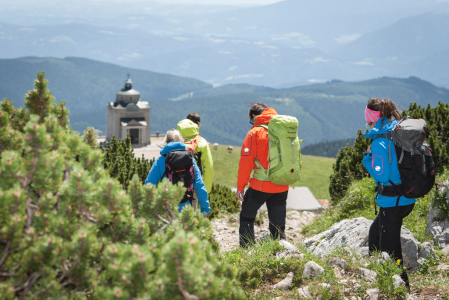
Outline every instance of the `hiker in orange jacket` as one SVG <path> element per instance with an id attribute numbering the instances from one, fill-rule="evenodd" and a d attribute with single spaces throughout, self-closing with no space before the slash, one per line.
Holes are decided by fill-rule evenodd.
<path id="1" fill-rule="evenodd" d="M 285 239 L 286 202 L 289 188 L 289 185 L 278 185 L 268 181 L 260 181 L 250 176 L 252 171 L 257 169 L 255 158 L 259 161 L 263 168 L 268 169 L 268 163 L 267 159 L 269 150 L 267 129 L 258 125 L 263 124 L 268 124 L 271 118 L 278 114 L 275 110 L 262 103 L 257 102 L 251 105 L 249 112 L 250 123 L 254 125 L 247 135 L 243 143 L 239 165 L 237 189 L 236 193 L 238 200 L 243 201 L 240 216 L 240 226 L 239 230 L 240 238 L 240 246 L 245 247 L 254 241 L 255 237 L 254 230 L 254 222 L 257 212 L 264 203 L 266 203 L 269 220 L 269 229 L 273 238 L 278 239 Z M 250 185 L 245 194 L 244 189 L 247 185 L 249 180 Z"/>

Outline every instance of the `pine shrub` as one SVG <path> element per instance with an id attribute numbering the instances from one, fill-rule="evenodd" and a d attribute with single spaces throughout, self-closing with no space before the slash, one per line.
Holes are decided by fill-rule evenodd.
<path id="1" fill-rule="evenodd" d="M 103 150 L 104 154 L 103 163 L 104 168 L 108 171 L 111 177 L 116 178 L 122 185 L 125 190 L 127 189 L 130 181 L 133 177 L 136 174 L 143 183 L 144 183 L 151 168 L 155 160 L 154 158 L 150 160 L 144 158 L 143 153 L 141 158 L 136 158 L 133 151 L 130 138 L 129 136 L 123 140 L 117 140 L 114 136 L 112 139 Z"/>
<path id="2" fill-rule="evenodd" d="M 218 184 L 213 184 L 211 191 L 209 194 L 209 198 L 211 210 L 209 217 L 212 218 L 216 217 L 220 212 L 225 213 L 236 213 L 240 211 L 240 207 L 241 205 L 234 192 L 228 187 Z"/>
<path id="3" fill-rule="evenodd" d="M 449 136 L 449 104 L 444 104 L 440 102 L 437 106 L 433 108 L 429 105 L 424 108 L 414 103 L 410 104 L 409 109 L 402 112 L 402 117 L 409 116 L 416 118 L 423 118 L 427 123 L 428 131 L 425 139 L 433 151 L 433 159 L 436 164 L 438 173 L 442 171 L 444 167 L 449 165 L 449 146 L 448 142 Z M 369 175 L 362 163 L 364 153 L 373 140 L 362 137 L 362 131 L 359 130 L 353 147 L 347 146 L 338 153 L 336 162 L 333 167 L 334 172 L 330 177 L 330 183 L 329 190 L 332 203 L 337 204 L 345 195 L 348 188 L 354 180 L 359 180 Z"/>
<path id="4" fill-rule="evenodd" d="M 128 194 L 123 189 L 123 183 L 111 177 L 103 165 L 104 154 L 97 148 L 71 131 L 67 119 L 58 118 L 66 114 L 61 105 L 54 105 L 61 109 L 51 111 L 52 100 L 42 101 L 38 98 L 32 98 L 27 106 L 33 109 L 14 109 L 10 101 L 2 102 L 0 113 L 0 140 L 2 142 L 0 164 L 0 299 L 84 299 L 88 297 L 103 299 L 246 299 L 234 269 L 229 265 L 219 260 L 208 219 L 188 208 L 178 214 L 177 206 L 185 190 L 164 180 L 157 189 L 154 185 L 143 186 L 138 174 L 128 183 Z M 32 95 L 49 95 L 43 73 L 39 73 Z M 24 121 L 16 119 L 18 115 L 28 116 Z"/>

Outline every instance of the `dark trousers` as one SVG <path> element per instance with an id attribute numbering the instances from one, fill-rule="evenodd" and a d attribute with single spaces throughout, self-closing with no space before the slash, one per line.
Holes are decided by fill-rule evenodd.
<path id="1" fill-rule="evenodd" d="M 400 236 L 403 219 L 409 215 L 413 209 L 415 204 L 410 204 L 410 205 L 394 207 L 384 208 L 381 207 L 379 213 L 372 224 L 369 231 L 369 251 L 370 255 L 375 251 L 387 252 L 392 259 L 400 259 L 400 264 L 403 268 L 403 258 L 401 244 L 401 238 Z M 404 270 L 401 277 L 405 282 L 408 287 L 410 285 L 406 271 Z"/>
<path id="2" fill-rule="evenodd" d="M 269 229 L 273 238 L 278 239 L 285 239 L 286 202 L 288 193 L 288 191 L 280 193 L 266 193 L 249 188 L 246 192 L 242 204 L 242 209 L 240 215 L 240 229 L 239 227 L 240 243 L 240 247 L 246 247 L 252 243 L 254 243 L 255 238 L 254 229 L 254 223 L 257 213 L 257 212 L 265 202 L 267 207 L 269 220 Z"/>

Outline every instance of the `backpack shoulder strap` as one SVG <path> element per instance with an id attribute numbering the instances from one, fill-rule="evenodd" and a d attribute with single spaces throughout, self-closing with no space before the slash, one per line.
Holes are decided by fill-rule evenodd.
<path id="1" fill-rule="evenodd" d="M 266 124 L 260 124 L 255 127 L 262 127 L 268 130 L 268 125 Z"/>

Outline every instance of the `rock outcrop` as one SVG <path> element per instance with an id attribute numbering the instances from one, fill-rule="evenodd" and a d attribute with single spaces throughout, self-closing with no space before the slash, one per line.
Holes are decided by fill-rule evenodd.
<path id="1" fill-rule="evenodd" d="M 303 241 L 303 245 L 314 255 L 321 257 L 325 256 L 329 253 L 336 247 L 350 247 L 354 252 L 363 257 L 368 256 L 368 234 L 372 221 L 362 217 L 343 220 L 333 225 L 330 229 Z M 434 249 L 429 242 L 421 243 L 415 239 L 411 232 L 402 226 L 401 236 L 401 240 L 404 263 L 408 270 L 414 271 L 420 268 L 426 258 L 434 253 Z"/>
<path id="2" fill-rule="evenodd" d="M 290 286 L 293 280 L 294 274 L 291 272 L 287 274 L 286 278 L 285 278 L 280 282 L 275 285 L 274 285 L 273 289 L 281 290 L 282 291 L 286 291 Z"/>
<path id="3" fill-rule="evenodd" d="M 441 213 L 439 209 L 432 206 L 428 215 L 426 233 L 427 235 L 431 235 L 437 243 L 440 246 L 444 247 L 449 246 L 449 220 L 439 221 L 433 219 L 442 219 Z M 449 200 L 449 181 L 447 181 L 440 185 L 440 191 L 442 190 L 446 192 L 446 196 Z"/>

